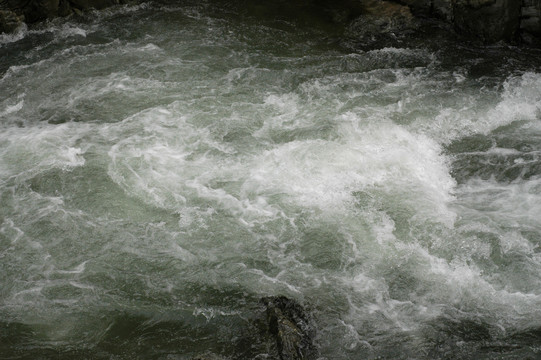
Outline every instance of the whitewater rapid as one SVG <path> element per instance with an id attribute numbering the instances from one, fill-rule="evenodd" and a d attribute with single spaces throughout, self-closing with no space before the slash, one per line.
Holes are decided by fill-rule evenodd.
<path id="1" fill-rule="evenodd" d="M 260 297 L 284 294 L 308 306 L 318 325 L 316 343 L 324 359 L 439 359 L 521 358 L 540 356 L 537 335 L 541 326 L 541 176 L 541 72 L 537 51 L 500 46 L 482 50 L 438 40 L 392 47 L 357 49 L 336 34 L 317 27 L 318 20 L 298 22 L 269 6 L 270 13 L 234 2 L 179 2 L 120 6 L 78 17 L 55 20 L 0 37 L 0 353 L 10 358 L 188 358 L 208 350 L 237 359 L 264 359 L 269 349 L 260 327 Z"/>

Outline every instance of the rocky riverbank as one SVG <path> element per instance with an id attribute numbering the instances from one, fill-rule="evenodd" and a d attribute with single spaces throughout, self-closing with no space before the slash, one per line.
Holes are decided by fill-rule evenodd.
<path id="1" fill-rule="evenodd" d="M 5 32 L 7 33 L 12 32 L 23 23 L 33 23 L 50 18 L 67 16 L 73 14 L 79 14 L 84 11 L 90 9 L 100 9 L 126 2 L 123 0 L 0 0 L 0 33 Z"/>
<path id="2" fill-rule="evenodd" d="M 342 0 L 339 5 L 335 3 L 331 6 L 341 6 L 350 10 L 350 13 L 363 18 L 363 23 L 367 23 L 367 30 L 377 35 L 379 30 L 399 32 L 411 29 L 411 16 L 436 18 L 450 24 L 458 34 L 487 43 L 502 41 L 517 44 L 541 45 L 541 0 L 388 0 Z M 0 0 L 0 32 L 13 32 L 22 22 L 31 23 L 58 16 L 66 16 L 93 8 L 99 9 L 125 2 L 127 0 Z M 319 6 L 328 4 L 325 0 L 309 0 L 310 4 Z"/>
<path id="3" fill-rule="evenodd" d="M 541 0 L 420 0 L 399 0 L 399 2 L 409 6 L 414 13 L 418 15 L 436 17 L 444 20 L 452 24 L 458 33 L 474 37 L 488 43 L 492 43 L 502 40 L 514 43 L 520 42 L 539 46 L 541 33 Z"/>

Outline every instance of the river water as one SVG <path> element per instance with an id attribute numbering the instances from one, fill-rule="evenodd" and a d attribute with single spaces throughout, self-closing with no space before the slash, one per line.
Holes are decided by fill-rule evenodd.
<path id="1" fill-rule="evenodd" d="M 357 42 L 354 31 L 329 19 L 327 11 L 278 2 L 263 3 L 232 1 L 188 1 L 126 5 L 36 25 L 0 39 L 0 359 L 110 359 L 187 359 L 207 351 L 234 359 L 268 359 L 273 344 L 266 334 L 260 297 L 283 294 L 302 303 L 312 315 L 317 332 L 315 342 L 323 359 L 532 359 L 541 357 L 541 52 L 498 45 L 482 48 L 444 37 L 438 27 L 381 46 Z"/>

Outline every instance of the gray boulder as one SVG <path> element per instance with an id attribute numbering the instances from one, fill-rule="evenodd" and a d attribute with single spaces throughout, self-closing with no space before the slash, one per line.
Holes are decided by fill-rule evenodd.
<path id="1" fill-rule="evenodd" d="M 363 3 L 362 14 L 351 22 L 346 30 L 345 34 L 347 38 L 353 40 L 357 45 L 370 47 L 375 46 L 381 47 L 392 46 L 399 40 L 414 32 L 418 27 L 418 21 L 412 14 L 409 7 L 391 2 L 387 1 L 371 0 L 367 0 Z"/>
<path id="2" fill-rule="evenodd" d="M 540 0 L 395 0 L 396 2 L 408 5 L 414 13 L 438 17 L 452 23 L 458 33 L 490 43 L 502 40 L 513 42 L 519 39 L 522 27 L 536 27 L 538 17 L 531 17 L 526 21 L 522 15 L 524 7 L 534 10 L 536 3 L 539 8 Z"/>
<path id="3" fill-rule="evenodd" d="M 503 40 L 511 42 L 517 40 L 519 36 L 522 2 L 518 0 L 460 0 L 455 3 L 453 10 L 453 22 L 455 27 L 461 33 L 475 36 L 488 43 Z"/>
<path id="4" fill-rule="evenodd" d="M 282 295 L 277 297 L 266 297 L 261 300 L 266 307 L 267 318 L 270 332 L 275 337 L 279 355 L 281 360 L 312 360 L 318 358 L 318 351 L 314 344 L 315 328 L 312 320 L 310 316 L 299 303 Z"/>
<path id="5" fill-rule="evenodd" d="M 521 40 L 526 43 L 534 45 L 541 46 L 541 0 L 523 0 L 522 3 L 520 28 L 521 32 Z"/>

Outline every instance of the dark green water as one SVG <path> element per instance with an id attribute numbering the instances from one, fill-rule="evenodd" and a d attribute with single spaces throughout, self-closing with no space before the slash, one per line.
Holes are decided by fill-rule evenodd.
<path id="1" fill-rule="evenodd" d="M 268 359 L 273 345 L 266 335 L 260 297 L 283 294 L 305 304 L 312 312 L 317 329 L 316 343 L 323 359 L 535 359 L 541 357 L 541 68 L 539 51 L 500 46 L 477 48 L 445 37 L 429 24 L 410 37 L 383 44 L 363 43 L 326 8 L 276 3 L 178 1 L 117 7 L 76 18 L 58 19 L 0 38 L 0 359 L 188 359 L 207 350 L 234 359 Z"/>

